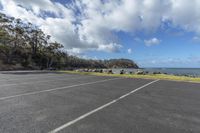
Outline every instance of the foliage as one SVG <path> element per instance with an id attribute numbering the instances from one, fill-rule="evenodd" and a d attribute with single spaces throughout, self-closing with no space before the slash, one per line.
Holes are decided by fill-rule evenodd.
<path id="1" fill-rule="evenodd" d="M 98 60 L 85 59 L 79 58 L 75 56 L 70 56 L 63 50 L 63 45 L 57 42 L 50 42 L 50 35 L 46 35 L 43 31 L 36 26 L 28 22 L 23 22 L 22 20 L 13 18 L 0 13 L 0 60 L 3 64 L 10 65 L 15 65 L 19 64 L 25 69 L 48 69 L 52 68 L 56 69 L 73 68 L 99 68 L 122 67 L 126 68 L 133 67 L 138 67 L 133 61 L 125 59 Z"/>

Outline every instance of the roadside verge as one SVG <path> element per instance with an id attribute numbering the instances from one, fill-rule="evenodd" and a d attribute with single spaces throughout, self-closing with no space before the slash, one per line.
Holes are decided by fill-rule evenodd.
<path id="1" fill-rule="evenodd" d="M 164 74 L 148 74 L 144 75 L 130 74 L 109 74 L 105 73 L 89 72 L 84 72 L 68 71 L 59 71 L 57 72 L 72 74 L 78 74 L 87 75 L 102 76 L 108 76 L 117 77 L 132 78 L 148 79 L 156 79 L 165 80 L 176 81 L 191 82 L 196 83 L 200 83 L 200 77 L 193 77 L 179 76 Z"/>

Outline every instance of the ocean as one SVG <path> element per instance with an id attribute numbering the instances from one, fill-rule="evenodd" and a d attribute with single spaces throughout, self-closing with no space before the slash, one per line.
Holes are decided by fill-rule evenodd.
<path id="1" fill-rule="evenodd" d="M 124 69 L 122 68 L 120 69 L 112 69 L 114 73 L 119 73 L 122 69 L 128 72 L 133 71 L 131 72 L 135 72 L 139 70 L 147 71 L 151 73 L 152 72 L 158 72 L 170 74 L 177 75 L 188 75 L 193 76 L 200 77 L 200 68 L 144 68 L 138 69 L 124 68 Z"/>

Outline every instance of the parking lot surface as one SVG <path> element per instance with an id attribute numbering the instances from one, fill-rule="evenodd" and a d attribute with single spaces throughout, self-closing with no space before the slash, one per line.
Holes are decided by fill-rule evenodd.
<path id="1" fill-rule="evenodd" d="M 4 74 L 0 74 L 0 133 L 46 133 L 50 132 L 77 133 L 200 133 L 200 84 L 196 83 L 179 82 L 159 80 L 141 79 L 136 79 L 109 77 L 71 74 L 53 73 L 8 73 Z"/>

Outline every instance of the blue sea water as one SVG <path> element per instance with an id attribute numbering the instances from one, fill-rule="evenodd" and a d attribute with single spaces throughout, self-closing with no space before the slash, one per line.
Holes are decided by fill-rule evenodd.
<path id="1" fill-rule="evenodd" d="M 200 77 L 200 68 L 148 68 L 134 69 L 128 68 L 126 69 L 126 68 L 122 70 L 124 70 L 128 72 L 132 71 L 134 72 L 140 70 L 147 71 L 151 73 L 154 72 L 158 72 L 170 74 L 179 75 L 187 75 Z M 118 73 L 119 73 L 119 72 L 121 69 L 113 69 L 113 72 Z"/>

